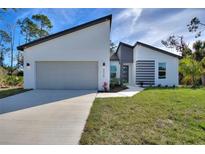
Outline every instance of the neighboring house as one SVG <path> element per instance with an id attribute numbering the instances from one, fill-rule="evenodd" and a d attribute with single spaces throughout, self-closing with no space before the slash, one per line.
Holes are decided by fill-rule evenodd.
<path id="1" fill-rule="evenodd" d="M 180 56 L 172 53 L 152 46 L 139 42 L 138 42 L 133 46 L 130 45 L 125 43 L 120 42 L 120 43 L 117 49 L 116 53 L 113 54 L 110 59 L 111 78 L 119 78 L 121 82 L 122 83 L 132 85 L 155 86 L 159 85 L 166 86 L 177 86 L 178 84 L 178 65 Z"/>
<path id="2" fill-rule="evenodd" d="M 110 78 L 110 36 L 111 22 L 112 16 L 110 15 L 105 17 L 98 19 L 64 31 L 57 33 L 51 35 L 17 47 L 18 50 L 24 51 L 24 88 L 28 89 L 32 88 L 33 89 L 95 89 L 102 90 L 105 81 L 109 86 Z"/>

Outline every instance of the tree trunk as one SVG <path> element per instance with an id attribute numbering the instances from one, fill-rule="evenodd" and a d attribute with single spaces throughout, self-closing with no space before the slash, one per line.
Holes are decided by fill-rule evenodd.
<path id="1" fill-rule="evenodd" d="M 203 87 L 204 85 L 205 87 L 205 75 L 204 73 L 201 77 Z"/>

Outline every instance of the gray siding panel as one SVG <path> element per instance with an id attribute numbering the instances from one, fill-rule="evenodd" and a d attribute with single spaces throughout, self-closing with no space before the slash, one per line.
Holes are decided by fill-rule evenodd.
<path id="1" fill-rule="evenodd" d="M 120 58 L 122 63 L 133 63 L 133 49 L 127 46 L 122 45 L 120 51 L 121 49 L 121 56 L 120 54 L 121 57 Z"/>
<path id="2" fill-rule="evenodd" d="M 151 60 L 138 60 L 140 61 L 136 61 L 136 85 L 140 85 L 143 84 L 145 86 L 154 85 L 155 83 L 155 61 Z"/>

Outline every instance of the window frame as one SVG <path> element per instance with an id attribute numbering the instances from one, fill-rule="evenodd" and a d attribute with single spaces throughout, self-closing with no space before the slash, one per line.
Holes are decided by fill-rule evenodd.
<path id="1" fill-rule="evenodd" d="M 115 65 L 110 65 L 110 78 L 117 78 L 117 66 Z M 111 67 L 115 67 L 115 71 L 112 71 Z M 115 75 L 114 76 L 114 77 L 111 76 Z"/>
<path id="2" fill-rule="evenodd" d="M 158 62 L 158 79 L 166 79 L 167 76 L 167 63 L 166 62 Z M 164 73 L 164 76 L 160 75 L 160 73 Z M 164 65 L 164 66 L 160 66 L 160 65 Z M 160 67 L 164 69 L 160 69 Z M 164 67 L 164 68 L 163 67 Z"/>

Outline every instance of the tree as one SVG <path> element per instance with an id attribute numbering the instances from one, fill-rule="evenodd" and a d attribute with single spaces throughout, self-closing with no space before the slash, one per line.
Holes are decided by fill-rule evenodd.
<path id="1" fill-rule="evenodd" d="M 200 61 L 205 57 L 205 40 L 204 42 L 200 41 L 196 41 L 193 45 L 194 53 L 193 51 L 193 56 L 195 60 Z"/>
<path id="2" fill-rule="evenodd" d="M 0 30 L 0 66 L 3 66 L 4 57 L 5 55 L 10 49 L 7 45 L 11 40 L 10 36 L 9 35 L 6 31 Z"/>
<path id="3" fill-rule="evenodd" d="M 27 17 L 26 18 L 22 20 L 18 20 L 17 23 L 20 27 L 20 32 L 24 37 L 26 43 L 27 43 L 37 38 L 38 36 L 39 30 L 37 26 L 32 20 Z"/>
<path id="4" fill-rule="evenodd" d="M 185 57 L 191 55 L 192 53 L 191 49 L 187 46 L 189 45 L 185 43 L 184 38 L 183 36 L 178 36 L 173 35 L 169 36 L 166 40 L 162 40 L 161 42 L 165 47 L 170 48 L 175 48 L 178 53 L 179 51 L 182 55 L 182 57 Z"/>
<path id="5" fill-rule="evenodd" d="M 115 51 L 116 53 L 116 48 L 117 48 L 116 44 L 111 41 L 110 44 L 110 52 L 111 56 Z"/>
<path id="6" fill-rule="evenodd" d="M 42 14 L 35 14 L 37 15 L 33 15 L 32 18 L 35 23 L 36 21 L 36 23 L 38 26 L 39 31 L 38 32 L 38 37 L 41 38 L 46 36 L 49 35 L 49 32 L 52 27 L 53 27 L 51 22 L 47 16 Z"/>
<path id="7" fill-rule="evenodd" d="M 12 74 L 15 69 L 14 68 L 14 64 L 13 66 L 14 62 L 14 49 L 15 51 L 14 47 L 15 45 L 16 33 L 17 23 L 13 23 L 15 24 L 7 24 L 8 33 L 10 37 L 11 41 L 10 42 L 10 51 L 9 49 L 10 53 L 10 66 L 7 68 L 9 68 L 8 72 L 11 76 Z"/>
<path id="8" fill-rule="evenodd" d="M 179 72 L 182 73 L 183 77 L 182 81 L 187 84 L 192 84 L 194 88 L 195 87 L 196 87 L 201 76 L 201 64 L 197 61 L 192 58 L 192 56 L 188 56 L 186 57 L 181 60 L 180 61 L 179 68 Z"/>
<path id="9" fill-rule="evenodd" d="M 195 17 L 189 22 L 191 23 L 187 25 L 189 32 L 193 32 L 196 33 L 195 38 L 200 37 L 202 33 L 205 29 L 205 23 L 203 23 L 198 19 L 200 18 Z"/>
<path id="10" fill-rule="evenodd" d="M 201 75 L 202 85 L 204 85 L 205 87 L 205 56 L 200 62 L 201 67 L 201 71 L 202 77 Z"/>

